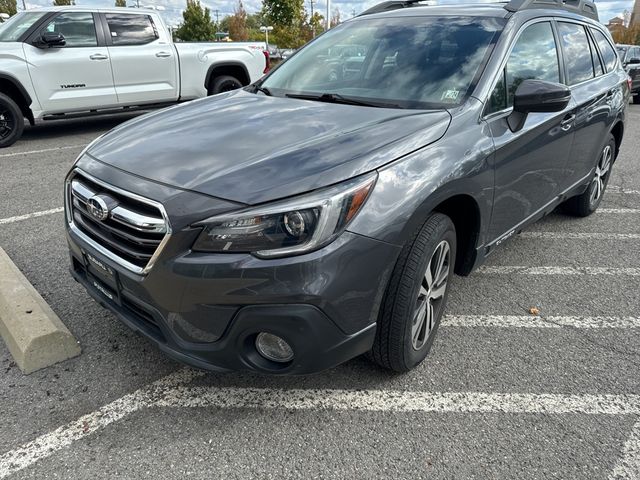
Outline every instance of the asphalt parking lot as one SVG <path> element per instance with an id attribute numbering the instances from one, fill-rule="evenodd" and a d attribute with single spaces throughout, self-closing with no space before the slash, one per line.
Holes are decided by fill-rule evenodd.
<path id="1" fill-rule="evenodd" d="M 83 145 L 128 117 L 96 118 L 44 124 L 27 130 L 23 140 L 0 154 L 0 244 L 82 344 L 83 355 L 25 377 L 20 371 L 0 341 L 0 479 L 7 478 L 335 478 L 397 478 L 640 479 L 640 106 L 629 105 L 626 137 L 600 212 L 584 220 L 554 214 L 507 243 L 480 271 L 454 282 L 447 313 L 429 358 L 419 368 L 403 376 L 382 371 L 362 358 L 316 376 L 275 378 L 244 374 L 211 374 L 188 369 L 170 360 L 96 304 L 69 276 L 62 211 L 62 179 Z M 540 318 L 527 313 L 533 305 L 540 310 Z"/>

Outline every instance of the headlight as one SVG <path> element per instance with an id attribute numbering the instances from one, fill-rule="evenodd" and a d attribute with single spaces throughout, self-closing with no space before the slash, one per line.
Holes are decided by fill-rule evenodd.
<path id="1" fill-rule="evenodd" d="M 205 227 L 192 248 L 196 252 L 249 252 L 259 257 L 270 258 L 304 253 L 322 247 L 340 235 L 364 204 L 378 176 L 374 173 L 325 189 L 283 201 L 210 218 L 194 226 Z"/>

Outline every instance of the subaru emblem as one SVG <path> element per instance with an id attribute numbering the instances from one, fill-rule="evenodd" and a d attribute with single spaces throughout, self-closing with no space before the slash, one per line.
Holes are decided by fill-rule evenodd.
<path id="1" fill-rule="evenodd" d="M 87 201 L 87 209 L 91 216 L 97 220 L 102 221 L 106 220 L 109 216 L 109 208 L 105 200 L 98 195 L 95 195 Z"/>

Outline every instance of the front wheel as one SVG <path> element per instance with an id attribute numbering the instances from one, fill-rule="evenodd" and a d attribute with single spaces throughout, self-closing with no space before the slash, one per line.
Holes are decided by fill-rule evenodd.
<path id="1" fill-rule="evenodd" d="M 568 200 L 565 205 L 568 213 L 576 216 L 583 217 L 589 216 L 596 211 L 601 202 L 610 177 L 611 171 L 615 157 L 616 149 L 616 144 L 613 135 L 609 134 L 607 141 L 598 158 L 598 162 L 588 188 L 584 193 Z"/>
<path id="2" fill-rule="evenodd" d="M 234 90 L 242 88 L 242 83 L 236 78 L 232 76 L 228 75 L 222 75 L 213 79 L 210 83 L 208 90 L 208 95 L 213 95 Z"/>
<path id="3" fill-rule="evenodd" d="M 403 249 L 393 272 L 382 303 L 373 347 L 368 356 L 382 367 L 400 372 L 408 371 L 422 362 L 430 350 L 445 308 L 450 282 L 454 269 L 456 253 L 456 234 L 455 227 L 450 218 L 442 214 L 433 213 Z"/>
<path id="4" fill-rule="evenodd" d="M 0 93 L 0 148 L 11 146 L 21 137 L 24 127 L 24 116 L 18 105 L 9 97 Z"/>

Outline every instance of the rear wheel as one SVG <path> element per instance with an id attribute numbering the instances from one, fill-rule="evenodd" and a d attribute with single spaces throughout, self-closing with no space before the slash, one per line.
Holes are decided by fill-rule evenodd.
<path id="1" fill-rule="evenodd" d="M 232 76 L 228 75 L 222 75 L 213 79 L 210 83 L 208 90 L 208 95 L 213 95 L 234 90 L 238 89 L 243 87 L 242 83 L 236 78 Z"/>
<path id="2" fill-rule="evenodd" d="M 568 200 L 565 205 L 568 213 L 576 216 L 585 217 L 590 215 L 597 210 L 601 202 L 609 180 L 614 158 L 615 160 L 616 144 L 613 135 L 609 134 L 608 139 L 599 156 L 595 171 L 588 188 L 584 193 Z"/>
<path id="3" fill-rule="evenodd" d="M 431 349 L 446 303 L 450 281 L 453 274 L 456 252 L 456 234 L 455 227 L 449 217 L 438 213 L 431 215 L 404 248 L 395 267 L 382 303 L 374 344 L 369 357 L 382 367 L 400 372 L 408 371 L 423 361 Z"/>
<path id="4" fill-rule="evenodd" d="M 640 104 L 640 92 L 639 92 L 633 96 L 632 99 L 633 103 L 636 104 Z"/>
<path id="5" fill-rule="evenodd" d="M 24 127 L 24 116 L 18 105 L 9 97 L 0 93 L 0 148 L 8 147 L 16 142 L 22 135 Z"/>

